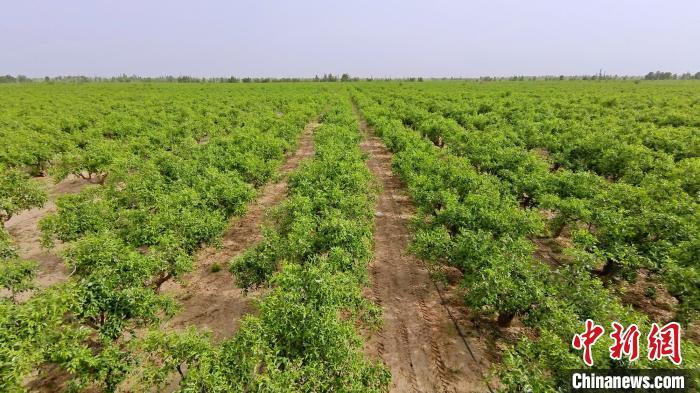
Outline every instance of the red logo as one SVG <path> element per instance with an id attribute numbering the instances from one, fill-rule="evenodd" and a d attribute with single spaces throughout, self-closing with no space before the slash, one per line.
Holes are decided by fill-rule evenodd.
<path id="1" fill-rule="evenodd" d="M 631 325 L 625 330 L 622 325 L 613 321 L 612 326 L 614 330 L 610 335 L 614 342 L 612 346 L 609 347 L 611 359 L 621 360 L 624 355 L 628 357 L 630 361 L 636 361 L 639 357 L 639 340 L 640 332 L 638 326 L 634 324 Z"/>
<path id="2" fill-rule="evenodd" d="M 662 359 L 664 357 L 668 357 L 674 364 L 679 365 L 682 360 L 680 347 L 681 327 L 677 322 L 671 322 L 661 328 L 655 323 L 652 324 L 651 330 L 648 336 L 648 359 L 653 361 Z"/>
<path id="3" fill-rule="evenodd" d="M 681 342 L 681 325 L 676 322 L 671 322 L 661 327 L 656 323 L 652 323 L 650 331 L 647 337 L 648 351 L 648 360 L 653 361 L 660 360 L 666 357 L 678 366 L 682 361 L 680 342 Z M 612 322 L 613 331 L 609 334 L 614 343 L 609 347 L 610 359 L 620 360 L 626 357 L 632 362 L 638 360 L 640 354 L 639 339 L 641 334 L 640 330 L 636 324 L 632 324 L 625 329 L 623 325 L 617 322 Z M 588 318 L 585 322 L 585 332 L 573 336 L 572 345 L 574 349 L 583 350 L 583 361 L 588 366 L 593 366 L 592 351 L 592 346 L 604 335 L 605 329 Z"/>
<path id="4" fill-rule="evenodd" d="M 585 333 L 574 335 L 572 342 L 572 346 L 577 350 L 583 349 L 583 359 L 585 364 L 589 366 L 593 366 L 593 362 L 591 348 L 600 338 L 604 334 L 604 329 L 601 325 L 596 325 L 592 320 L 587 319 L 585 323 L 586 327 Z"/>

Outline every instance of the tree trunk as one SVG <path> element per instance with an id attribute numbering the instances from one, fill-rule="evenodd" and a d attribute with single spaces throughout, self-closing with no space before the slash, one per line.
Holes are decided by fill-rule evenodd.
<path id="1" fill-rule="evenodd" d="M 172 274 L 168 273 L 165 274 L 161 276 L 152 283 L 156 292 L 158 293 L 160 292 L 160 288 L 162 284 L 169 280 L 172 276 Z"/>
<path id="2" fill-rule="evenodd" d="M 553 232 L 553 238 L 557 238 L 560 237 L 563 231 L 566 226 L 566 222 L 562 221 L 563 222 L 558 222 L 557 221 L 555 230 Z"/>
<path id="3" fill-rule="evenodd" d="M 513 320 L 516 314 L 512 312 L 503 312 L 498 314 L 497 322 L 498 326 L 503 327 L 509 327 Z"/>
<path id="4" fill-rule="evenodd" d="M 608 257 L 605 264 L 601 270 L 596 270 L 592 273 L 600 277 L 609 277 L 613 275 L 618 271 L 619 271 L 620 267 L 616 262 L 609 258 Z"/>
<path id="5" fill-rule="evenodd" d="M 184 374 L 181 367 L 181 364 L 178 364 L 176 367 L 177 370 L 182 380 L 183 378 L 184 380 Z"/>

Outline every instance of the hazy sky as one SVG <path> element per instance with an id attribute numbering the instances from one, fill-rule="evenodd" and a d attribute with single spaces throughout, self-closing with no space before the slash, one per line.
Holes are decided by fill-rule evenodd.
<path id="1" fill-rule="evenodd" d="M 328 72 L 367 76 L 452 76 L 574 74 L 594 74 L 601 68 L 608 74 L 643 74 L 652 70 L 700 72 L 700 0 L 606 0 L 568 1 L 564 0 L 414 1 L 304 1 L 180 1 L 176 0 L 64 1 L 2 0 L 0 20 L 0 74 L 110 76 L 119 74 L 221 76 L 311 76 Z"/>

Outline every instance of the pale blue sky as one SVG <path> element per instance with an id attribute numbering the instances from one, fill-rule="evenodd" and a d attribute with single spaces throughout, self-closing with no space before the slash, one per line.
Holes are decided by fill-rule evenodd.
<path id="1" fill-rule="evenodd" d="M 567 1 L 563 0 L 419 1 L 246 1 L 146 1 L 67 0 L 61 1 L 3 0 L 0 18 L 0 74 L 23 74 L 34 76 L 75 74 L 109 76 L 118 74 L 220 76 L 311 76 L 328 72 L 367 76 L 450 76 L 576 74 L 594 74 L 601 68 L 609 74 L 643 74 L 652 70 L 700 72 L 700 0 L 611 0 Z"/>

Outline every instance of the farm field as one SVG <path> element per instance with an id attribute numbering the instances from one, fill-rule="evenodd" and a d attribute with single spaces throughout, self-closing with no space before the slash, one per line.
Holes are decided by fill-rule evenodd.
<path id="1" fill-rule="evenodd" d="M 553 392 L 567 384 L 568 370 L 588 368 L 572 340 L 591 320 L 609 330 L 613 322 L 640 327 L 643 346 L 638 360 L 609 358 L 613 339 L 606 332 L 592 349 L 591 360 L 596 368 L 700 368 L 700 81 L 556 81 L 482 82 L 461 80 L 416 82 L 252 83 L 44 83 L 0 84 L 0 391 L 112 391 L 497 392 Z M 646 338 L 653 323 L 660 325 L 680 323 L 682 362 L 647 358 Z"/>

